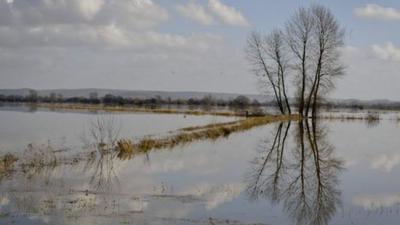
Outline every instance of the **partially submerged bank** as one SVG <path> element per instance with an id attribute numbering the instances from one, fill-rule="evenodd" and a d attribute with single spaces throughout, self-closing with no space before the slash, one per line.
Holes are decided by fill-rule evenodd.
<path id="1" fill-rule="evenodd" d="M 97 141 L 92 145 L 94 148 L 82 155 L 71 155 L 67 158 L 64 157 L 60 158 L 55 154 L 61 151 L 47 146 L 35 147 L 28 148 L 28 153 L 21 156 L 21 160 L 16 156 L 9 154 L 0 158 L 1 163 L 0 168 L 0 176 L 9 174 L 15 167 L 15 162 L 19 160 L 18 166 L 24 173 L 28 174 L 32 171 L 40 170 L 44 167 L 50 166 L 54 168 L 58 164 L 67 164 L 76 163 L 79 161 L 96 157 L 96 153 L 102 155 L 110 155 L 115 156 L 122 160 L 130 159 L 138 155 L 147 153 L 152 150 L 169 149 L 182 145 L 201 140 L 214 140 L 222 137 L 226 137 L 233 133 L 238 132 L 245 131 L 255 127 L 277 122 L 302 119 L 297 115 L 270 115 L 272 116 L 252 117 L 243 118 L 236 121 L 230 122 L 212 124 L 201 126 L 196 126 L 183 128 L 176 131 L 171 135 L 164 137 L 154 137 L 148 136 L 136 141 L 122 138 L 109 141 Z M 26 155 L 31 156 L 26 158 Z"/>
<path id="2" fill-rule="evenodd" d="M 44 103 L 26 104 L 22 103 L 22 105 L 28 106 L 32 108 L 39 109 L 57 110 L 68 111 L 92 111 L 115 112 L 128 112 L 151 113 L 174 114 L 201 115 L 229 116 L 246 116 L 246 110 L 237 111 L 229 110 L 207 110 L 184 108 L 168 108 L 146 107 L 130 106 L 126 105 L 122 106 L 116 105 L 94 104 L 65 103 Z"/>
<path id="3" fill-rule="evenodd" d="M 119 141 L 116 149 L 123 158 L 126 158 L 127 154 L 131 155 L 145 153 L 151 150 L 164 149 L 170 148 L 200 140 L 205 140 L 209 139 L 214 140 L 221 137 L 228 137 L 231 133 L 245 131 L 255 127 L 275 122 L 279 122 L 293 120 L 298 120 L 302 118 L 298 115 L 280 115 L 277 116 L 250 117 L 231 122 L 212 124 L 201 126 L 188 127 L 180 129 L 176 134 L 170 136 L 158 138 L 156 137 L 146 137 L 135 143 L 127 139 L 122 139 Z"/>

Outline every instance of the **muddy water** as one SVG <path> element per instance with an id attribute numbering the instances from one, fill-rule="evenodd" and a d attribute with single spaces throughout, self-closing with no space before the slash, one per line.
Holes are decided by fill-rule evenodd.
<path id="1" fill-rule="evenodd" d="M 169 150 L 159 150 L 122 159 L 113 153 L 97 153 L 91 157 L 66 163 L 62 160 L 48 166 L 19 168 L 18 164 L 28 160 L 23 158 L 16 165 L 16 169 L 0 177 L 0 224 L 278 224 L 391 224 L 396 225 L 400 219 L 400 140 L 398 136 L 400 127 L 395 121 L 385 120 L 373 125 L 360 121 L 345 122 L 335 121 L 276 123 L 213 141 L 201 141 Z M 62 159 L 65 153 L 57 152 L 55 157 Z M 40 145 L 34 145 L 30 151 L 41 149 Z M 67 151 L 83 151 L 88 148 L 71 149 Z M 25 158 L 34 157 L 30 154 L 23 154 Z M 61 128 L 54 125 L 54 132 Z M 57 115 L 61 120 L 65 114 Z M 56 144 L 50 149 L 57 149 Z"/>

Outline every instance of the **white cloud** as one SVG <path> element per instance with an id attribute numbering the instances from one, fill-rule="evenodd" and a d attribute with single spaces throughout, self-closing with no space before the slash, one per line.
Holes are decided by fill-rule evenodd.
<path id="1" fill-rule="evenodd" d="M 105 0 L 86 0 L 84 1 L 77 1 L 79 8 L 83 15 L 88 19 L 94 18 L 92 17 L 95 16 L 103 6 L 105 2 L 103 1 Z"/>
<path id="2" fill-rule="evenodd" d="M 371 48 L 374 54 L 379 58 L 383 60 L 400 61 L 400 48 L 393 45 L 393 43 L 389 42 L 386 43 L 382 45 L 372 45 Z"/>
<path id="3" fill-rule="evenodd" d="M 371 18 L 385 20 L 400 20 L 400 10 L 395 9 L 390 7 L 385 7 L 375 4 L 367 4 L 366 6 L 357 8 L 354 11 L 355 15 L 362 18 Z"/>
<path id="4" fill-rule="evenodd" d="M 387 172 L 391 172 L 393 168 L 399 165 L 400 161 L 400 154 L 393 154 L 391 155 L 383 154 L 376 157 L 373 159 L 371 164 L 372 168 L 380 170 Z"/>
<path id="5" fill-rule="evenodd" d="M 400 193 L 394 193 L 392 194 L 385 194 L 369 195 L 365 194 L 356 196 L 352 199 L 353 204 L 357 206 L 363 207 L 364 209 L 371 210 L 391 207 L 395 205 L 400 204 Z"/>
<path id="6" fill-rule="evenodd" d="M 157 26 L 163 22 L 167 21 L 169 17 L 168 12 L 163 8 L 150 0 L 113 0 L 105 6 L 101 12 L 99 12 L 96 22 L 110 24 L 110 23 L 125 26 L 129 29 L 145 29 L 152 28 Z"/>
<path id="7" fill-rule="evenodd" d="M 346 67 L 346 75 L 337 81 L 336 88 L 333 92 L 331 98 L 355 98 L 367 100 L 368 99 L 384 99 L 399 100 L 398 88 L 394 85 L 387 85 L 390 84 L 396 84 L 400 82 L 400 76 L 398 76 L 398 72 L 400 69 L 400 65 L 397 61 L 391 60 L 387 60 L 380 55 L 373 51 L 372 46 L 367 46 L 363 48 L 357 47 L 347 47 L 342 49 L 343 56 L 342 60 Z M 380 43 L 378 46 L 382 46 Z"/>
<path id="8" fill-rule="evenodd" d="M 102 25 L 106 26 L 111 25 L 124 26 L 130 29 L 141 29 L 154 27 L 167 20 L 169 16 L 167 11 L 163 8 L 150 0 L 112 0 L 108 1 L 104 0 L 67 0 L 39 0 L 35 1 L 27 0 L 15 0 L 11 3 L 1 0 L 0 3 L 0 25 L 7 26 L 33 26 L 60 25 L 85 24 L 98 26 Z"/>
<path id="9" fill-rule="evenodd" d="M 183 16 L 199 23 L 203 25 L 209 25 L 213 24 L 214 20 L 213 16 L 208 13 L 202 5 L 196 4 L 193 2 L 188 2 L 187 4 L 183 5 L 177 5 L 176 8 L 177 12 L 181 14 Z"/>
<path id="10" fill-rule="evenodd" d="M 208 7 L 211 12 L 216 16 L 224 23 L 228 25 L 235 26 L 248 26 L 249 24 L 247 20 L 239 11 L 232 7 L 225 5 L 218 0 L 209 0 Z"/>
<path id="11" fill-rule="evenodd" d="M 47 87 L 63 87 L 67 88 L 92 86 L 101 87 L 178 90 L 184 82 L 186 88 L 199 91 L 204 89 L 215 90 L 226 80 L 235 80 L 235 85 L 227 86 L 228 92 L 232 92 L 242 86 L 245 69 L 245 61 L 241 55 L 242 51 L 230 45 L 219 36 L 207 33 L 177 34 L 157 30 L 169 17 L 168 11 L 160 5 L 150 0 L 34 0 L 16 0 L 12 1 L 0 0 L 0 66 L 3 72 L 0 81 L 1 88 L 22 87 L 42 88 Z M 245 76 L 246 82 L 250 82 L 253 78 Z M 218 81 L 209 84 L 210 79 Z M 211 15 L 208 8 L 203 9 Z M 180 82 L 170 82 L 175 79 Z M 82 82 L 76 83 L 77 78 Z"/>
<path id="12" fill-rule="evenodd" d="M 167 20 L 169 16 L 165 9 L 150 0 L 113 0 L 109 1 L 101 0 L 71 0 L 67 1 L 61 0 L 40 0 L 33 2 L 26 0 L 16 0 L 10 4 L 0 0 L 0 47 L 7 48 L 40 47 L 83 47 L 109 49 L 122 48 L 126 49 L 135 48 L 178 48 L 203 49 L 208 48 L 208 44 L 218 39 L 207 34 L 193 35 L 177 35 L 154 31 L 154 27 Z"/>
<path id="13" fill-rule="evenodd" d="M 206 183 L 201 184 L 197 184 L 196 188 L 185 191 L 184 193 L 189 195 L 193 195 L 205 200 L 205 208 L 208 210 L 212 210 L 216 208 L 220 205 L 227 202 L 231 201 L 239 196 L 243 189 L 243 184 L 239 183 L 232 183 L 217 185 L 213 185 Z"/>

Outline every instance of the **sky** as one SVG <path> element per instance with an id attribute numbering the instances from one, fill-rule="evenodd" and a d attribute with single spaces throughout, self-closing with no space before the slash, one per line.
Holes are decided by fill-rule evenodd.
<path id="1" fill-rule="evenodd" d="M 343 62 L 346 66 L 346 75 L 336 82 L 336 89 L 330 94 L 331 98 L 383 99 L 400 100 L 400 1 L 371 1 L 355 0 L 349 1 L 247 0 L 73 0 L 0 0 L 0 88 L 30 88 L 41 89 L 64 88 L 106 88 L 140 90 L 191 91 L 224 92 L 250 94 L 258 94 L 257 81 L 245 56 L 246 39 L 252 30 L 267 33 L 273 29 L 281 27 L 299 6 L 307 7 L 314 3 L 318 3 L 330 8 L 346 31 L 345 46 L 341 49 Z"/>

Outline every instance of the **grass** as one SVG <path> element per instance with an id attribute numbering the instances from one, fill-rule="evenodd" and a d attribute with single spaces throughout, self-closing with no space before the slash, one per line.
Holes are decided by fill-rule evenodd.
<path id="1" fill-rule="evenodd" d="M 55 151 L 50 144 L 44 145 L 39 145 L 29 144 L 27 148 L 24 152 L 20 165 L 23 173 L 28 175 L 29 178 L 36 174 L 40 173 L 43 169 L 50 168 L 55 168 L 58 164 L 58 160 L 56 156 Z"/>
<path id="2" fill-rule="evenodd" d="M 10 171 L 12 171 L 15 163 L 18 159 L 18 158 L 13 155 L 9 153 L 1 157 L 0 158 L 0 181 L 1 179 L 1 178 L 10 174 Z"/>
<path id="3" fill-rule="evenodd" d="M 377 113 L 368 113 L 366 117 L 366 120 L 369 121 L 375 121 L 380 120 L 380 115 Z"/>
<path id="4" fill-rule="evenodd" d="M 183 128 L 177 131 L 179 133 L 166 137 L 159 138 L 153 137 L 145 137 L 134 144 L 129 144 L 129 151 L 125 151 L 124 148 L 116 148 L 121 152 L 144 153 L 151 150 L 171 148 L 181 145 L 187 144 L 195 141 L 208 139 L 213 140 L 217 139 L 221 137 L 226 137 L 235 132 L 239 132 L 248 130 L 254 127 L 260 126 L 274 122 L 300 119 L 300 116 L 296 115 L 291 116 L 285 115 L 280 116 L 251 117 L 232 122 L 213 124 L 202 126 L 196 126 Z M 119 140 L 122 142 L 126 142 L 126 140 Z"/>
<path id="5" fill-rule="evenodd" d="M 270 116 L 250 117 L 231 122 L 219 123 L 200 126 L 195 126 L 183 128 L 179 130 L 175 134 L 165 137 L 154 137 L 148 136 L 141 139 L 135 143 L 129 139 L 119 139 L 110 146 L 109 151 L 100 152 L 103 154 L 111 153 L 116 154 L 119 159 L 124 160 L 130 159 L 137 154 L 147 153 L 148 151 L 162 149 L 167 149 L 201 140 L 215 140 L 219 138 L 226 137 L 233 133 L 238 132 L 245 131 L 255 127 L 275 122 L 302 119 L 297 115 L 290 116 L 286 115 Z M 40 173 L 44 170 L 54 168 L 60 164 L 72 162 L 69 158 L 61 159 L 55 156 L 57 151 L 50 144 L 44 145 L 37 145 L 29 144 L 20 159 L 19 166 L 22 171 L 28 178 Z M 11 168 L 18 159 L 15 155 L 7 154 L 0 158 L 0 176 Z M 72 157 L 74 164 L 82 159 L 81 157 Z M 92 151 L 87 157 L 93 158 L 96 151 Z M 104 142 L 99 142 L 97 147 L 104 148 Z"/>
<path id="6" fill-rule="evenodd" d="M 128 139 L 120 139 L 117 143 L 116 150 L 118 153 L 118 158 L 123 159 L 130 159 L 132 156 L 134 152 L 133 145 L 132 141 Z"/>

